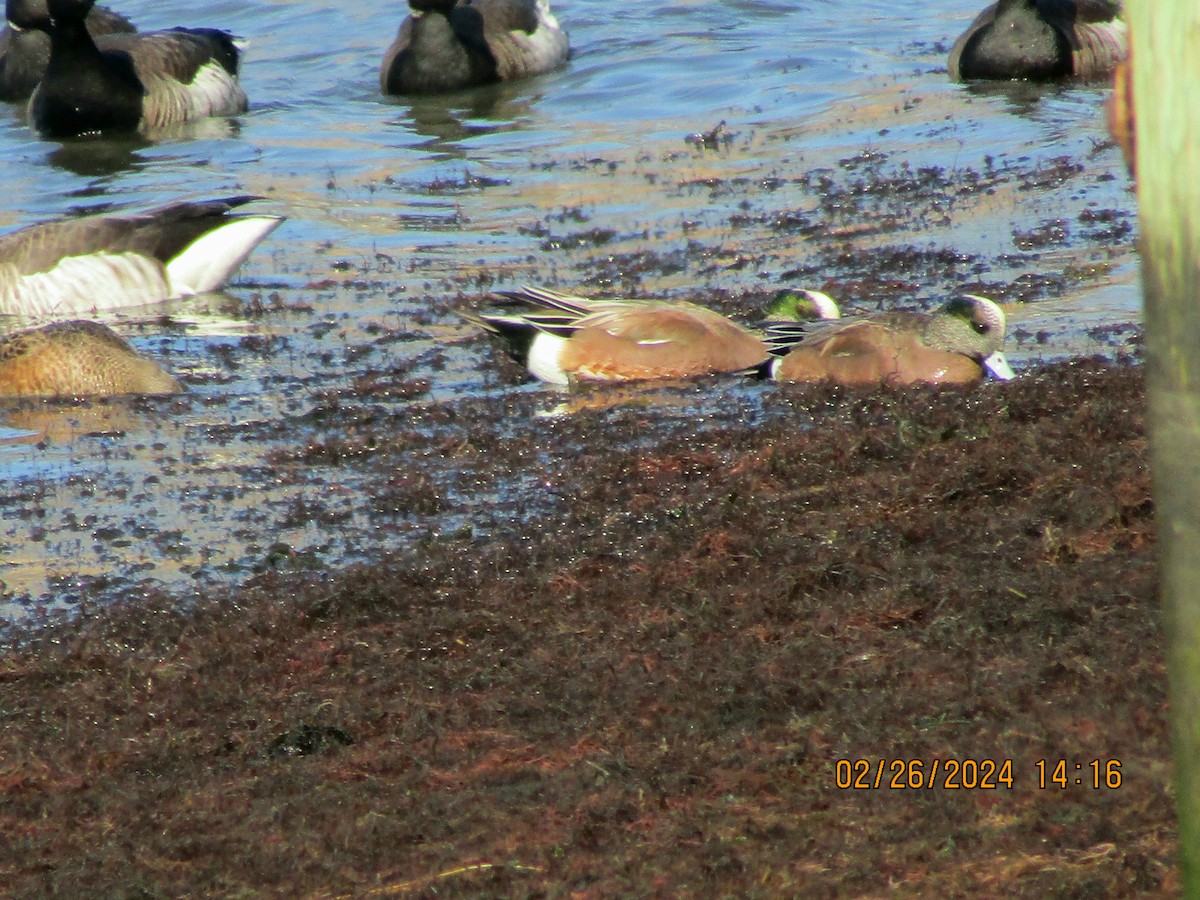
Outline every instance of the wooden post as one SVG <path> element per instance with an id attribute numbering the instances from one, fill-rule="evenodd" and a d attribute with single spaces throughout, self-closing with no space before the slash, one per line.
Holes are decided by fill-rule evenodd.
<path id="1" fill-rule="evenodd" d="M 1181 876 L 1185 896 L 1200 898 L 1200 4 L 1193 0 L 1129 0 L 1126 11 L 1131 30 L 1134 109 L 1136 118 L 1138 199 L 1142 249 L 1151 456 L 1154 472 L 1159 558 L 1168 647 L 1172 733 L 1179 828 Z"/>

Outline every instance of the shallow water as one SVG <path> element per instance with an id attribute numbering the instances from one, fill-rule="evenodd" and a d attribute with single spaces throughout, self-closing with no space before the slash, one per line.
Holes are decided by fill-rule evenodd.
<path id="1" fill-rule="evenodd" d="M 480 536 L 553 500 L 534 479 L 472 491 L 472 475 L 456 463 L 454 405 L 482 397 L 511 406 L 527 427 L 530 409 L 552 409 L 563 395 L 496 372 L 497 356 L 450 309 L 483 300 L 488 290 L 534 282 L 582 292 L 690 296 L 714 290 L 724 311 L 748 316 L 735 298 L 785 282 L 823 283 L 851 306 L 926 306 L 961 287 L 982 286 L 1010 303 L 1010 358 L 1018 368 L 1073 355 L 1122 353 L 1140 315 L 1133 194 L 1120 157 L 1103 130 L 1104 87 L 975 90 L 947 83 L 944 54 L 980 0 L 950 0 L 937 12 L 880 2 L 689 2 L 641 4 L 561 0 L 553 8 L 571 34 L 574 57 L 566 69 L 537 79 L 459 95 L 406 102 L 379 95 L 377 65 L 403 14 L 402 3 L 325 4 L 300 0 L 216 1 L 194 11 L 129 0 L 118 7 L 143 28 L 216 24 L 250 38 L 242 73 L 252 109 L 233 123 L 214 123 L 159 143 L 42 141 L 12 108 L 0 123 L 8 189 L 0 198 L 0 227 L 11 227 L 103 205 L 144 207 L 177 198 L 255 192 L 289 220 L 254 254 L 227 292 L 105 318 L 141 349 L 164 360 L 189 386 L 189 397 L 170 401 L 16 405 L 0 412 L 0 575 L 5 619 L 166 586 L 178 595 L 273 565 L 281 541 L 291 563 L 332 564 L 470 524 Z M 362 479 L 394 478 L 364 469 L 296 465 L 285 449 L 363 379 L 394 386 L 371 397 L 384 422 L 412 428 L 414 474 L 440 499 L 401 513 L 364 503 Z M 645 391 L 637 402 L 659 404 L 663 419 L 696 428 L 717 416 L 758 416 L 756 388 L 722 384 L 717 391 Z M 324 504 L 320 517 L 305 512 L 314 495 Z M 725 122 L 709 146 L 696 137 Z M 412 499 L 427 487 L 402 485 Z"/>

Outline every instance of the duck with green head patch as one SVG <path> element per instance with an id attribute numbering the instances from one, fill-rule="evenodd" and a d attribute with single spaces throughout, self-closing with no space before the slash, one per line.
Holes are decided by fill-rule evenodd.
<path id="1" fill-rule="evenodd" d="M 528 286 L 519 291 L 500 293 L 501 299 L 521 305 L 516 312 L 464 313 L 464 317 L 506 340 L 516 357 L 524 363 L 531 374 L 543 381 L 564 385 L 579 381 L 620 381 L 672 378 L 741 371 L 759 365 L 770 356 L 771 348 L 762 333 L 745 327 L 708 308 L 693 303 L 652 300 L 593 300 Z M 767 314 L 772 318 L 794 318 L 812 310 L 819 316 L 837 317 L 835 303 L 819 292 L 800 291 L 777 297 Z"/>
<path id="2" fill-rule="evenodd" d="M 982 379 L 986 371 L 1003 380 L 1014 376 L 1002 352 L 1006 331 L 1006 318 L 1002 309 L 989 299 L 969 294 L 951 301 L 932 314 L 895 311 L 845 319 L 800 333 L 786 326 L 770 329 L 777 351 L 788 347 L 786 354 L 769 361 L 759 371 L 780 381 L 812 381 L 829 380 L 845 384 L 970 384 Z"/>
<path id="3" fill-rule="evenodd" d="M 801 322 L 817 320 L 836 320 L 842 316 L 835 301 L 828 295 L 820 291 L 805 289 L 780 289 L 775 295 L 764 311 L 764 317 L 767 321 L 788 322 Z"/>

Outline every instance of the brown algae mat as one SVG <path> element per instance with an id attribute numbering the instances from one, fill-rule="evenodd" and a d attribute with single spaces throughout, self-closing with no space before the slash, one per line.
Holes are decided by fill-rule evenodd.
<path id="1" fill-rule="evenodd" d="M 852 390 L 826 386 L 762 386 L 777 415 L 757 424 L 721 423 L 623 444 L 612 432 L 636 433 L 655 409 L 636 405 L 584 410 L 546 425 L 574 447 L 568 463 L 547 464 L 532 437 L 489 444 L 509 477 L 541 478 L 562 503 L 487 536 L 431 536 L 410 549 L 343 570 L 270 572 L 185 609 L 165 594 L 10 633 L 0 667 L 0 882 L 9 896 L 531 897 L 780 896 L 1124 896 L 1177 893 L 1163 653 L 1140 368 L 1086 361 L 1041 367 L 1015 382 L 970 390 Z M 387 468 L 389 446 L 376 441 L 373 462 Z"/>

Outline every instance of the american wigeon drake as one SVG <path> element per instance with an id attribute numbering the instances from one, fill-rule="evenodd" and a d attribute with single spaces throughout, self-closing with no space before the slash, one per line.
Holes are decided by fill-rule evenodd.
<path id="1" fill-rule="evenodd" d="M 534 377 L 549 383 L 564 385 L 579 381 L 621 381 L 686 377 L 745 370 L 766 361 L 772 349 L 762 335 L 706 308 L 692 303 L 649 300 L 592 300 L 534 287 L 527 287 L 515 292 L 503 292 L 497 296 L 525 307 L 516 311 L 479 314 L 463 313 L 465 318 L 504 338 L 516 356 Z M 780 298 L 767 313 L 775 318 L 799 315 L 800 299 L 821 309 L 818 315 L 837 316 L 836 304 L 818 292 L 801 292 L 801 297 Z"/>
<path id="2" fill-rule="evenodd" d="M 949 75 L 954 81 L 1023 79 L 1042 80 L 1073 78 L 1088 80 L 1107 76 L 1128 53 L 1128 29 L 1121 16 L 1120 3 L 1107 0 L 1000 0 L 983 10 L 953 46 L 949 58 Z"/>
<path id="3" fill-rule="evenodd" d="M 384 94 L 414 94 L 447 91 L 538 75 L 563 65 L 569 56 L 569 40 L 550 10 L 548 0 L 409 0 L 411 14 L 403 20 L 393 44 L 387 50 L 381 68 L 381 88 Z"/>
<path id="4" fill-rule="evenodd" d="M 110 328 L 90 321 L 66 321 L 16 333 L 0 341 L 0 397 L 87 397 L 131 394 L 166 395 L 182 393 L 183 387 L 159 365 L 141 356 Z"/>
<path id="5" fill-rule="evenodd" d="M 99 214 L 42 223 L 0 236 L 0 314 L 35 317 L 73 315 L 105 309 L 142 305 L 220 288 L 258 244 L 284 220 L 280 215 L 235 212 L 242 205 L 261 198 L 245 196 L 198 202 L 178 202 L 144 212 Z"/>
<path id="6" fill-rule="evenodd" d="M 232 116 L 247 110 L 247 96 L 238 81 L 239 49 L 232 34 L 216 29 L 177 29 L 133 34 L 110 34 L 93 39 L 84 24 L 95 0 L 8 0 L 9 19 L 49 34 L 51 50 L 44 77 L 29 99 L 30 122 L 44 135 L 57 138 L 96 133 L 127 132 L 154 133 L 162 129 L 213 116 Z"/>
<path id="7" fill-rule="evenodd" d="M 50 55 L 50 39 L 46 32 L 22 24 L 21 19 L 23 8 L 21 3 L 8 0 L 6 14 L 10 22 L 0 31 L 0 100 L 11 101 L 26 100 L 43 77 Z M 85 21 L 88 32 L 94 37 L 116 33 L 131 33 L 137 30 L 127 18 L 105 7 L 96 6 L 88 14 Z"/>
<path id="8" fill-rule="evenodd" d="M 849 318 L 824 326 L 815 326 L 799 337 L 784 325 L 770 329 L 777 347 L 791 343 L 788 352 L 760 367 L 761 373 L 782 381 L 811 381 L 830 380 L 845 384 L 968 384 L 981 380 L 986 370 L 999 379 L 1015 377 L 1002 352 L 1006 330 L 1006 318 L 1002 309 L 989 299 L 971 294 L 951 301 L 934 313 L 890 312 Z"/>

